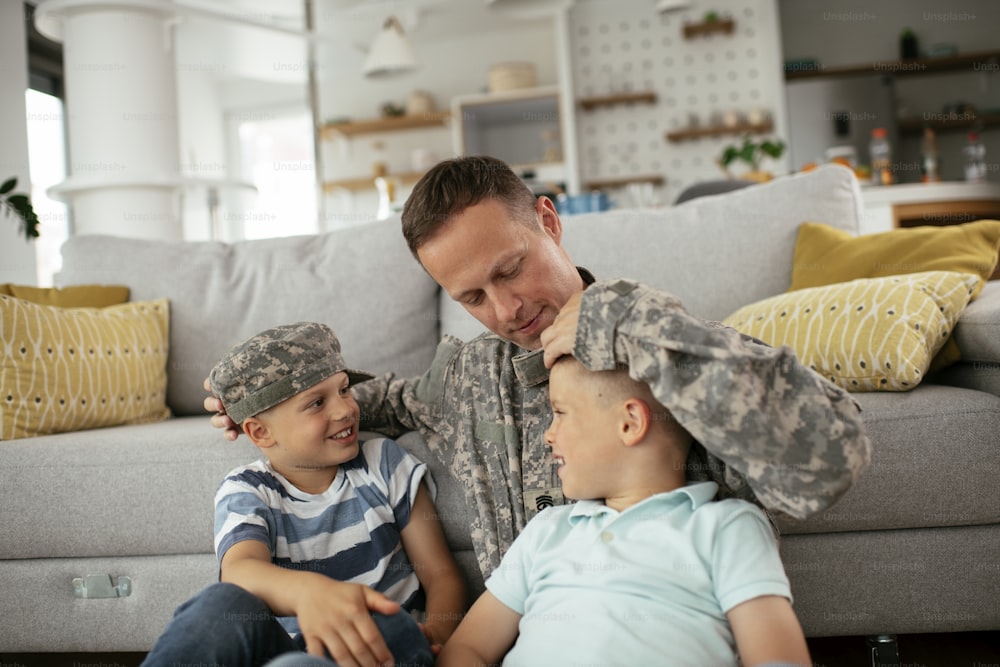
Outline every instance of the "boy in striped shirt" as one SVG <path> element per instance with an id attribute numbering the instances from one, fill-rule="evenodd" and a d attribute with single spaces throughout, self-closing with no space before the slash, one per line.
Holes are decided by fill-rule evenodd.
<path id="1" fill-rule="evenodd" d="M 464 585 L 436 519 L 425 466 L 391 440 L 379 438 L 358 442 L 359 408 L 349 387 L 373 376 L 346 367 L 335 334 L 325 325 L 306 322 L 272 328 L 236 345 L 214 368 L 209 379 L 226 410 L 261 451 L 262 459 L 229 472 L 216 495 L 215 544 L 220 563 L 220 581 L 182 606 L 143 664 L 158 665 L 197 662 L 237 665 L 261 664 L 278 655 L 295 651 L 331 657 L 340 665 L 433 664 L 434 654 L 456 627 L 464 608 Z M 419 625 L 408 612 L 424 607 L 427 621 Z"/>

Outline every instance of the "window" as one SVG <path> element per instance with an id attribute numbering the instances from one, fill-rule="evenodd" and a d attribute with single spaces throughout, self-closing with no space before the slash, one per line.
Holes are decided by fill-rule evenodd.
<path id="1" fill-rule="evenodd" d="M 257 188 L 256 202 L 254 206 L 241 212 L 235 211 L 227 214 L 230 236 L 249 239 L 318 233 L 315 163 L 314 159 L 312 120 L 308 112 L 299 111 L 283 115 L 275 113 L 259 113 L 256 118 L 239 122 L 238 131 L 243 178 L 253 183 Z"/>
<path id="2" fill-rule="evenodd" d="M 25 15 L 28 28 L 27 34 L 29 77 L 29 88 L 26 92 L 26 121 L 29 157 L 30 198 L 39 220 L 40 237 L 34 241 L 38 284 L 42 286 L 52 286 L 54 274 L 61 268 L 60 247 L 70 233 L 69 209 L 64 203 L 50 199 L 46 193 L 47 188 L 66 180 L 66 166 L 65 110 L 63 102 L 63 70 L 61 46 L 38 33 L 34 26 L 32 5 L 25 3 Z"/>
<path id="3" fill-rule="evenodd" d="M 54 274 L 61 268 L 60 247 L 69 235 L 68 207 L 62 202 L 50 199 L 46 193 L 46 189 L 66 179 L 66 159 L 63 103 L 59 98 L 30 88 L 26 93 L 28 151 L 31 188 L 30 195 L 33 207 L 39 218 L 40 237 L 34 241 L 38 282 L 39 286 L 52 286 Z"/>

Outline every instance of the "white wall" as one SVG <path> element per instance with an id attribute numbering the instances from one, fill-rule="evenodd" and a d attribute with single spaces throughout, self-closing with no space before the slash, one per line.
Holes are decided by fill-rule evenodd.
<path id="1" fill-rule="evenodd" d="M 772 136 L 787 139 L 776 2 L 772 0 L 718 0 L 709 5 L 695 1 L 689 10 L 659 15 L 650 0 L 582 0 L 572 11 L 572 58 L 577 96 L 599 96 L 631 90 L 652 90 L 659 97 L 654 105 L 621 105 L 577 114 L 582 178 L 586 180 L 654 174 L 667 178 L 660 195 L 663 203 L 673 202 L 682 189 L 699 181 L 727 178 L 716 162 L 727 146 L 743 142 L 738 134 L 673 143 L 666 141 L 665 133 L 690 127 L 689 115 L 697 115 L 700 125 L 709 125 L 712 113 L 764 111 L 773 115 L 775 129 Z M 734 33 L 684 38 L 683 25 L 700 22 L 709 8 L 735 20 Z M 787 171 L 787 158 L 762 164 L 762 168 L 781 174 Z M 621 205 L 633 205 L 627 196 L 620 193 Z"/>
<path id="2" fill-rule="evenodd" d="M 1000 24 L 1000 4 L 994 0 L 884 0 L 860 4 L 854 0 L 826 0 L 822 3 L 799 0 L 779 0 L 783 51 L 786 59 L 817 58 L 824 67 L 849 66 L 899 59 L 899 36 L 905 27 L 915 31 L 921 52 L 933 44 L 953 43 L 962 54 L 998 49 L 997 29 Z M 849 111 L 856 119 L 850 139 L 863 163 L 868 161 L 867 146 L 872 126 L 892 124 L 886 88 L 881 87 L 878 76 L 792 82 L 787 85 L 794 167 L 820 155 L 833 138 L 832 112 Z M 946 103 L 961 101 L 974 103 L 979 110 L 1000 109 L 1000 68 L 983 71 L 958 71 L 897 79 L 898 107 L 911 116 L 939 113 Z M 943 164 L 943 177 L 947 180 L 962 179 L 961 149 L 966 141 L 966 130 L 938 132 L 938 142 Z M 909 167 L 919 163 L 920 136 L 896 137 L 893 159 L 905 168 L 900 171 L 903 181 L 919 181 L 919 171 Z M 995 180 L 997 157 L 1000 153 L 1000 128 L 994 127 L 983 132 L 989 162 L 994 166 L 989 179 Z"/>
<path id="3" fill-rule="evenodd" d="M 27 84 L 26 25 L 22 2 L 0 2 L 0 101 L 0 182 L 12 176 L 18 176 L 17 192 L 30 192 L 25 97 Z M 10 282 L 33 285 L 37 283 L 34 245 L 19 235 L 16 220 L 0 215 L 0 283 Z"/>

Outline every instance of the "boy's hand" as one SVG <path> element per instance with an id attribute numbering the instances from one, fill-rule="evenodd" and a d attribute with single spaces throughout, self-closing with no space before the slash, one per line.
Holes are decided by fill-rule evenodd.
<path id="1" fill-rule="evenodd" d="M 223 436 L 228 440 L 234 441 L 238 438 L 241 432 L 240 428 L 229 416 L 226 412 L 221 400 L 213 394 L 205 399 L 203 404 L 206 411 L 213 413 L 210 422 L 213 427 L 225 429 Z M 203 384 L 204 389 L 211 394 L 212 391 L 209 378 L 206 377 Z"/>
<path id="2" fill-rule="evenodd" d="M 340 667 L 373 666 L 393 663 L 393 657 L 370 614 L 373 611 L 388 615 L 400 612 L 400 605 L 382 594 L 366 586 L 341 582 L 324 577 L 313 581 L 303 590 L 296 606 L 296 614 L 306 645 L 307 653 L 323 657 L 328 652 Z"/>

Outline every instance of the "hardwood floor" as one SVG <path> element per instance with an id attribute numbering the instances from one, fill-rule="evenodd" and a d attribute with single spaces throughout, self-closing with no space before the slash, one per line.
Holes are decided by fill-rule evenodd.
<path id="1" fill-rule="evenodd" d="M 1000 667 L 1000 631 L 985 632 L 914 635 L 901 635 L 897 637 L 901 667 Z M 0 667 L 138 667 L 144 657 L 144 653 L 117 653 L 105 654 L 90 653 L 86 654 L 0 654 Z M 829 637 L 808 639 L 814 667 L 870 667 L 866 637 Z"/>

